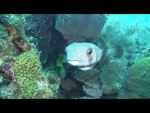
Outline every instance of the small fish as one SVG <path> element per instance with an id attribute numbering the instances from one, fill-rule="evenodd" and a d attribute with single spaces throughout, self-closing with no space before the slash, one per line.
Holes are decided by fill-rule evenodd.
<path id="1" fill-rule="evenodd" d="M 102 49 L 94 44 L 92 43 L 83 42 L 81 43 L 74 43 L 76 42 L 73 43 L 69 45 L 65 48 L 65 51 L 67 55 L 67 59 L 66 57 L 67 63 L 68 63 L 73 66 L 75 66 L 79 68 L 80 70 L 84 70 L 85 71 L 90 69 L 96 65 L 97 63 L 98 62 L 103 59 L 108 55 L 114 55 L 112 56 L 118 55 L 118 57 L 120 57 L 123 55 L 119 55 L 123 53 L 121 48 L 120 50 L 120 47 L 118 47 L 114 49 L 108 49 L 108 47 L 106 46 Z M 117 50 L 121 51 L 119 54 L 115 51 Z"/>

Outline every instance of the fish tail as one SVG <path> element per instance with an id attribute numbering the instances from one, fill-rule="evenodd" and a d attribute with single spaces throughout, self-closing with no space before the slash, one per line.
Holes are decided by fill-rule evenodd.
<path id="1" fill-rule="evenodd" d="M 123 56 L 124 52 L 124 48 L 120 45 L 116 46 L 115 48 L 109 49 L 107 55 L 110 55 L 116 58 L 121 58 Z"/>

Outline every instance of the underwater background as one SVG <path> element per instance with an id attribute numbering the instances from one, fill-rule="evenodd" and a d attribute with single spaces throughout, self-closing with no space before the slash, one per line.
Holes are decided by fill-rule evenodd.
<path id="1" fill-rule="evenodd" d="M 0 14 L 0 98 L 3 99 L 141 99 L 150 98 L 150 25 L 150 14 Z"/>

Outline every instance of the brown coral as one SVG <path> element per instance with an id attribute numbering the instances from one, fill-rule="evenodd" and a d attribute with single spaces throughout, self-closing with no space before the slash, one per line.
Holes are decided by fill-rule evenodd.
<path id="1" fill-rule="evenodd" d="M 6 26 L 8 31 L 11 36 L 13 36 L 18 33 L 17 32 L 16 30 L 13 26 L 9 25 L 7 26 Z"/>
<path id="2" fill-rule="evenodd" d="M 8 81 L 16 83 L 16 77 L 15 79 L 13 68 L 11 63 L 5 63 L 7 62 L 3 63 L 0 67 L 0 69 L 3 73 L 4 71 L 4 76 Z"/>
<path id="3" fill-rule="evenodd" d="M 20 30 L 18 34 L 16 28 L 10 25 L 8 25 L 6 26 L 8 31 L 11 37 L 12 36 L 13 36 L 13 40 L 16 45 L 21 51 L 22 52 L 28 51 L 32 49 L 31 48 L 25 41 L 22 35 L 21 34 Z M 24 32 L 24 31 L 25 30 L 21 31 Z"/>
<path id="4" fill-rule="evenodd" d="M 13 40 L 17 47 L 23 52 L 25 52 L 31 50 L 31 47 L 26 43 L 22 37 L 17 34 L 15 34 Z"/>
<path id="5" fill-rule="evenodd" d="M 67 80 L 62 80 L 61 84 L 60 84 L 62 88 L 66 91 L 71 91 L 72 89 L 76 89 L 77 87 L 77 85 L 70 79 L 65 79 Z"/>

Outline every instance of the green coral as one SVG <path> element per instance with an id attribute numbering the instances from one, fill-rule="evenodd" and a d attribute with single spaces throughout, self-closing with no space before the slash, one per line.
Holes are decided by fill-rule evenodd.
<path id="1" fill-rule="evenodd" d="M 38 85 L 36 79 L 36 77 L 30 74 L 28 75 L 23 74 L 21 75 L 16 77 L 16 78 L 18 82 L 17 83 L 19 84 L 20 90 L 20 94 L 22 98 L 34 98 L 36 95 L 38 91 Z"/>
<path id="2" fill-rule="evenodd" d="M 14 69 L 16 74 L 18 75 L 23 74 L 27 75 L 32 74 L 30 75 L 35 75 L 39 73 L 40 73 L 41 68 L 41 64 L 38 56 L 30 51 L 26 52 L 25 52 L 20 55 L 19 55 L 14 64 Z"/>
<path id="3" fill-rule="evenodd" d="M 25 52 L 18 56 L 18 57 L 14 63 L 14 69 L 18 85 L 19 85 L 20 91 L 20 98 L 35 98 L 35 97 L 38 92 L 38 85 L 36 75 L 40 73 L 41 68 L 41 64 L 39 59 L 38 56 L 30 51 L 26 52 Z"/>
<path id="4" fill-rule="evenodd" d="M 125 89 L 124 98 L 150 98 L 150 90 L 149 92 L 150 86 L 150 57 L 146 57 L 144 58 L 139 60 L 134 64 L 130 67 L 128 76 L 126 78 Z"/>

